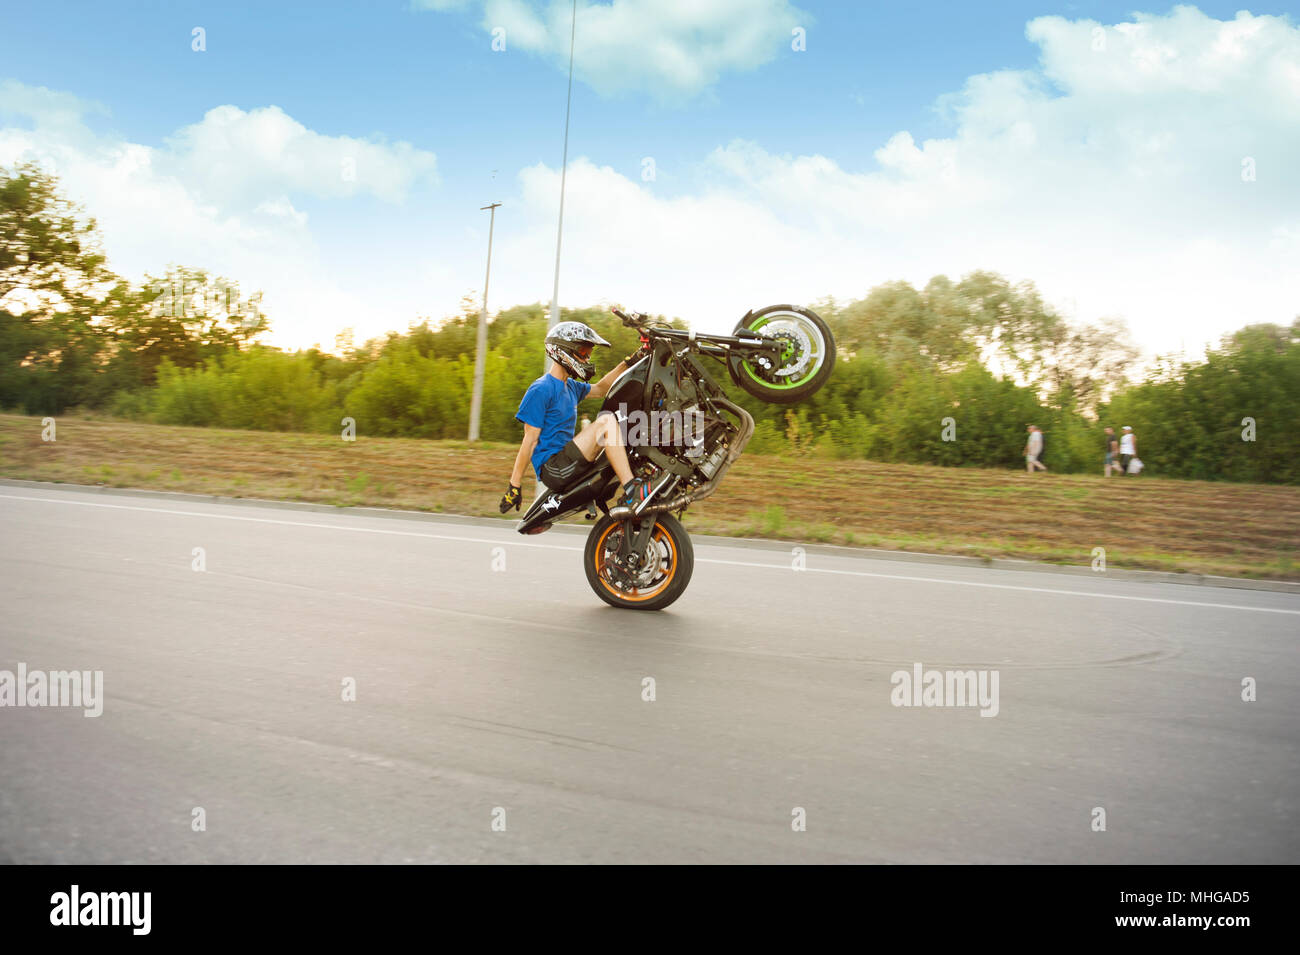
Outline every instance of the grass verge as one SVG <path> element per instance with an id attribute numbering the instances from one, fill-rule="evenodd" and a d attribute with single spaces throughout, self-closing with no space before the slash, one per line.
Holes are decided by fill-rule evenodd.
<path id="1" fill-rule="evenodd" d="M 686 525 L 692 532 L 983 557 L 1007 557 L 1089 567 L 1102 547 L 1107 566 L 1300 581 L 1300 488 L 1280 486 L 1054 474 L 745 455 L 734 466 L 715 495 L 687 512 Z M 59 418 L 55 442 L 42 441 L 41 418 L 0 414 L 0 477 L 312 502 L 346 506 L 371 506 L 500 517 L 496 507 L 518 447 L 514 445 L 365 437 L 347 443 L 337 436 L 170 427 L 89 416 Z"/>

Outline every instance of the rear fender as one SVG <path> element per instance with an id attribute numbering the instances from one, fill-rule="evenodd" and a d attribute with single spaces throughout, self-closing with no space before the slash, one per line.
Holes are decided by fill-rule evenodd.
<path id="1" fill-rule="evenodd" d="M 549 528 L 554 522 L 580 510 L 584 510 L 594 501 L 602 511 L 607 511 L 606 502 L 617 489 L 618 481 L 611 464 L 606 462 L 567 491 L 558 492 L 547 489 L 537 498 L 516 526 L 516 530 L 522 534 L 539 533 Z"/>

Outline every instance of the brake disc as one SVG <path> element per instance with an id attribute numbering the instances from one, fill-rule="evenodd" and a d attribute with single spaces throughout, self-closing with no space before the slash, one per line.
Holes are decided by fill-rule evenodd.
<path id="1" fill-rule="evenodd" d="M 656 542 L 651 538 L 645 553 L 641 555 L 643 562 L 637 573 L 635 586 L 639 588 L 649 586 L 658 574 L 662 561 L 662 556 Z"/>
<path id="2" fill-rule="evenodd" d="M 771 338 L 793 343 L 793 350 L 798 356 L 797 362 L 792 365 L 786 364 L 771 373 L 777 377 L 791 377 L 800 375 L 809 365 L 812 355 L 812 344 L 808 335 L 797 322 L 777 320 L 766 325 L 758 330 L 761 335 Z"/>
<path id="3" fill-rule="evenodd" d="M 658 574 L 662 563 L 662 556 L 656 542 L 652 539 L 649 543 L 645 552 L 640 555 L 638 566 L 634 569 L 624 566 L 615 556 L 621 544 L 621 532 L 614 532 L 605 546 L 614 552 L 605 557 L 605 566 L 612 582 L 625 589 L 648 587 Z"/>

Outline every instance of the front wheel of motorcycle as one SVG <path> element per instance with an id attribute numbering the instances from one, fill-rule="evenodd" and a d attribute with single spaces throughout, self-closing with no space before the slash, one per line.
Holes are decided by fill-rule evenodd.
<path id="1" fill-rule="evenodd" d="M 586 575 L 591 587 L 602 600 L 615 607 L 650 611 L 663 609 L 680 597 L 689 583 L 693 570 L 693 548 L 689 537 L 679 521 L 669 514 L 664 513 L 643 519 L 655 521 L 646 549 L 633 564 L 620 560 L 618 554 L 626 524 L 603 516 L 589 533 L 584 554 Z"/>
<path id="2" fill-rule="evenodd" d="M 835 362 L 836 348 L 832 332 L 826 322 L 810 309 L 789 305 L 772 305 L 750 313 L 736 325 L 733 335 L 749 333 L 776 340 L 782 349 L 776 361 L 733 353 L 728 365 L 732 379 L 752 396 L 769 403 L 788 404 L 803 400 L 818 391 L 830 377 Z"/>

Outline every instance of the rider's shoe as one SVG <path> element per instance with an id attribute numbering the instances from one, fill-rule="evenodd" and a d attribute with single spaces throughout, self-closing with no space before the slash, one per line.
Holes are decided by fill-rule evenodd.
<path id="1" fill-rule="evenodd" d="M 649 496 L 649 485 L 647 480 L 643 478 L 636 478 L 624 485 L 615 505 L 609 509 L 610 517 L 618 520 L 622 520 L 632 516 L 636 507 Z"/>

